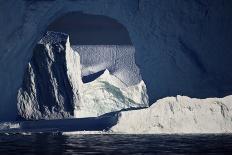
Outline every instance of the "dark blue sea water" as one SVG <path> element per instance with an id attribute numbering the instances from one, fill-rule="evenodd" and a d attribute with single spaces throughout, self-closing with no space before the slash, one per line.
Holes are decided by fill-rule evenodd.
<path id="1" fill-rule="evenodd" d="M 8 154 L 12 153 L 19 154 L 41 154 L 39 155 L 48 154 L 114 154 L 120 155 L 123 154 L 156 154 L 154 153 L 163 154 L 228 154 L 232 154 L 232 135 L 72 135 L 68 136 L 59 134 L 45 133 L 40 134 L 33 134 L 29 135 L 15 134 L 0 134 L 0 154 Z"/>

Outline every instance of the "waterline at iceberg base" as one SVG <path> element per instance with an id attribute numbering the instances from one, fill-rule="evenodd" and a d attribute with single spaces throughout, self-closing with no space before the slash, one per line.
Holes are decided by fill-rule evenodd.
<path id="1" fill-rule="evenodd" d="M 121 63 L 109 63 L 106 65 L 100 65 L 101 75 L 87 83 L 83 83 L 81 79 L 83 75 L 82 71 L 89 70 L 83 74 L 89 76 L 99 72 L 99 67 L 94 67 L 95 62 L 90 61 L 86 64 L 82 61 L 77 49 L 86 49 L 89 53 L 85 55 L 81 54 L 86 60 L 93 46 L 85 46 L 85 48 L 75 48 L 76 51 L 71 48 L 68 35 L 57 32 L 47 32 L 34 49 L 34 54 L 25 71 L 23 82 L 21 87 L 18 92 L 17 100 L 18 112 L 20 119 L 14 122 L 0 122 L 0 132 L 65 132 L 65 134 L 92 133 L 158 134 L 189 133 L 232 133 L 232 96 L 227 96 L 223 98 L 215 98 L 197 99 L 184 96 L 168 97 L 161 99 L 154 103 L 149 107 L 145 84 L 143 80 L 137 81 L 140 79 L 139 70 L 135 63 L 133 48 L 125 46 L 115 48 L 115 46 L 100 47 L 94 46 L 95 55 L 102 54 L 102 50 L 98 51 L 97 49 L 106 49 L 117 55 L 123 54 L 125 51 L 129 51 L 126 55 L 130 62 L 122 61 L 125 56 L 113 58 Z M 134 80 L 127 76 L 133 74 Z"/>

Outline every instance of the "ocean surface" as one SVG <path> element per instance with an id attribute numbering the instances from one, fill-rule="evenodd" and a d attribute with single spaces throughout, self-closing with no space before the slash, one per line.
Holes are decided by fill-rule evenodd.
<path id="1" fill-rule="evenodd" d="M 100 134 L 94 135 L 90 134 L 74 135 L 64 135 L 57 133 L 37 133 L 28 135 L 22 134 L 0 134 L 0 154 L 42 154 L 40 155 L 47 154 L 114 154 L 120 155 L 123 154 L 152 154 L 156 153 L 161 154 L 205 154 L 232 154 L 232 135 L 122 135 Z"/>

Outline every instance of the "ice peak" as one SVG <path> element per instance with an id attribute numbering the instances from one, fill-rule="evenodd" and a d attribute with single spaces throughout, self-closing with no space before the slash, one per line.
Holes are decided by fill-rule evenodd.
<path id="1" fill-rule="evenodd" d="M 30 119 L 34 120 L 39 119 L 60 119 L 64 118 L 73 117 L 73 109 L 77 107 L 81 104 L 80 94 L 79 93 L 82 85 L 81 78 L 81 71 L 80 58 L 78 53 L 74 52 L 70 46 L 69 39 L 68 35 L 63 33 L 48 31 L 45 35 L 40 41 L 34 49 L 32 58 L 25 71 L 24 80 L 21 87 L 18 92 L 17 99 L 17 105 L 20 116 L 26 119 Z"/>
<path id="2" fill-rule="evenodd" d="M 104 73 L 100 76 L 102 77 L 105 76 L 110 75 L 110 73 L 108 69 L 105 69 Z"/>

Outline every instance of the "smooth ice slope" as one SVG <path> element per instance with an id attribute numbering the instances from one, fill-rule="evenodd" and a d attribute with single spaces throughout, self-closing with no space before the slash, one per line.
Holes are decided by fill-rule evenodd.
<path id="1" fill-rule="evenodd" d="M 130 86 L 133 85 L 137 84 L 141 81 L 141 77 L 139 71 L 139 69 L 135 63 L 135 49 L 133 46 L 127 45 L 79 45 L 77 46 L 72 46 L 73 49 L 79 53 L 82 67 L 82 76 L 86 76 L 100 71 L 103 70 L 108 69 L 110 73 L 116 76 L 117 77 L 126 84 Z"/>
<path id="2" fill-rule="evenodd" d="M 146 91 L 146 86 L 143 81 L 139 81 L 141 82 L 136 85 L 130 86 L 129 87 L 126 85 L 116 77 L 115 76 L 110 74 L 108 70 L 105 70 L 105 71 L 100 77 L 93 81 L 89 83 L 84 84 L 82 88 L 82 94 L 81 96 L 82 100 L 82 104 L 78 110 L 75 110 L 75 117 L 79 118 L 84 117 L 96 117 L 110 112 L 119 111 L 123 109 L 134 108 L 144 107 L 148 107 L 148 97 Z"/>
<path id="3" fill-rule="evenodd" d="M 169 97 L 159 100 L 148 108 L 146 109 L 127 111 L 120 112 L 118 115 L 118 120 L 116 125 L 111 128 L 112 132 L 131 133 L 167 133 L 171 134 L 176 133 L 232 133 L 232 96 L 228 96 L 223 98 L 215 98 L 199 99 L 191 98 L 184 96 L 179 96 L 175 97 Z"/>
<path id="4" fill-rule="evenodd" d="M 33 57 L 29 63 L 27 68 L 25 72 L 24 79 L 22 86 L 19 90 L 17 100 L 18 111 L 20 116 L 26 119 L 57 119 L 69 117 L 73 115 L 74 108 L 80 107 L 80 91 L 82 83 L 81 79 L 80 60 L 78 53 L 74 52 L 70 46 L 69 39 L 68 35 L 62 33 L 54 32 L 47 32 L 45 36 L 41 39 L 34 49 Z"/>

